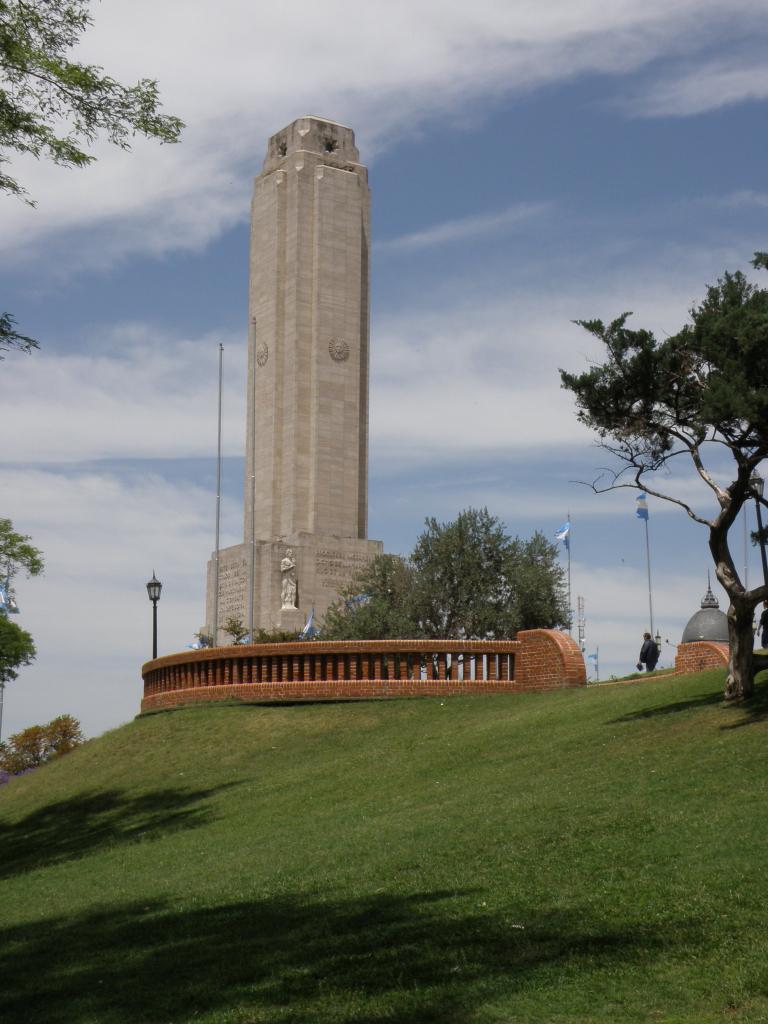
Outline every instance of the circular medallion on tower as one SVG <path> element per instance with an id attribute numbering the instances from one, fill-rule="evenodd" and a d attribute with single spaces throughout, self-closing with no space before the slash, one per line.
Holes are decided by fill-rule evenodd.
<path id="1" fill-rule="evenodd" d="M 267 363 L 269 355 L 269 350 L 267 344 L 262 342 L 258 346 L 256 350 L 256 359 L 258 366 L 262 367 Z"/>
<path id="2" fill-rule="evenodd" d="M 337 362 L 344 362 L 349 358 L 350 352 L 349 346 L 344 340 L 338 339 L 332 339 L 329 344 L 329 352 L 332 359 Z"/>

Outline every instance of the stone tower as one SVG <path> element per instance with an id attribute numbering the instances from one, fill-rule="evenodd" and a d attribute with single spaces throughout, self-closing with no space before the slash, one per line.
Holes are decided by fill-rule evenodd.
<path id="1" fill-rule="evenodd" d="M 318 620 L 358 569 L 381 551 L 381 542 L 367 541 L 368 380 L 369 374 L 369 189 L 351 129 L 317 117 L 303 117 L 270 138 L 262 172 L 255 180 L 251 216 L 244 543 L 219 552 L 219 626 L 234 615 L 248 624 L 251 601 L 247 590 L 253 578 L 254 628 L 300 630 L 313 607 Z M 206 615 L 207 631 L 213 631 L 214 559 L 209 562 Z"/>

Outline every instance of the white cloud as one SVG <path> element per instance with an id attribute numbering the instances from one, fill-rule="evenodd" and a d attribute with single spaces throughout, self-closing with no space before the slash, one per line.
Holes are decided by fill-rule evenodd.
<path id="1" fill-rule="evenodd" d="M 168 336 L 149 325 L 125 324 L 108 329 L 92 342 L 95 350 L 62 355 L 43 350 L 28 359 L 17 356 L 4 364 L 2 379 L 4 420 L 7 426 L 2 461 L 9 463 L 84 461 L 105 458 L 172 458 L 215 454 L 218 368 L 218 345 L 221 335 L 190 340 Z M 223 421 L 222 428 L 225 454 L 241 454 L 244 442 L 245 390 L 245 345 L 225 338 Z"/>
<path id="2" fill-rule="evenodd" d="M 548 202 L 520 203 L 494 213 L 467 217 L 443 222 L 417 232 L 411 233 L 381 242 L 374 246 L 379 250 L 421 249 L 461 241 L 472 240 L 508 232 L 517 226 L 532 219 L 539 217 L 551 208 Z"/>
<path id="3" fill-rule="evenodd" d="M 768 208 L 768 193 L 760 193 L 753 190 L 740 190 L 729 194 L 722 198 L 722 204 L 733 208 L 748 207 Z"/>
<path id="4" fill-rule="evenodd" d="M 605 458 L 592 449 L 594 435 L 576 421 L 573 397 L 560 388 L 558 367 L 579 371 L 601 353 L 595 340 L 571 321 L 580 316 L 612 317 L 627 308 L 637 309 L 636 323 L 669 331 L 684 323 L 695 287 L 688 276 L 676 276 L 659 260 L 654 277 L 629 265 L 585 283 L 577 277 L 553 291 L 546 282 L 559 274 L 555 265 L 533 285 L 504 293 L 476 291 L 466 279 L 458 289 L 449 280 L 439 294 L 424 291 L 417 306 L 378 316 L 372 327 L 371 430 L 372 465 L 413 468 L 472 458 L 491 460 L 501 452 L 531 458 L 533 452 L 586 453 L 590 465 L 603 464 Z M 85 462 L 94 459 L 211 457 L 215 451 L 218 330 L 197 339 L 173 336 L 148 323 L 117 324 L 86 340 L 86 348 L 70 355 L 44 349 L 29 358 L 15 355 L 4 362 L 0 382 L 6 441 L 0 461 L 9 464 Z M 245 346 L 225 336 L 223 437 L 225 455 L 243 454 L 245 408 Z M 699 272 L 696 259 L 672 254 L 671 260 Z"/>
<path id="5" fill-rule="evenodd" d="M 721 60 L 687 66 L 679 72 L 657 82 L 629 104 L 628 109 L 643 117 L 674 116 L 678 117 L 696 115 L 746 101 L 765 100 L 768 96 L 768 64 L 765 60 L 745 62 L 736 58 L 733 62 Z"/>
<path id="6" fill-rule="evenodd" d="M 721 4 L 708 0 L 679 0 L 676 4 L 619 0 L 609 5 L 593 0 L 553 0 L 545 5 L 487 0 L 469 5 L 439 0 L 378 0 L 355 6 L 345 0 L 266 7 L 235 0 L 221 8 L 201 0 L 167 0 L 160 6 L 148 0 L 125 1 L 95 9 L 96 24 L 83 40 L 82 55 L 125 81 L 144 76 L 158 77 L 166 109 L 183 117 L 188 125 L 182 145 L 161 147 L 137 139 L 133 156 L 98 145 L 99 163 L 85 171 L 64 171 L 44 162 L 20 161 L 19 168 L 40 205 L 36 212 L 6 199 L 0 250 L 8 261 L 40 254 L 42 242 L 74 228 L 104 228 L 90 245 L 66 246 L 66 263 L 101 265 L 127 254 L 199 247 L 247 214 L 249 179 L 257 172 L 267 136 L 303 113 L 318 113 L 357 127 L 365 161 L 371 162 L 380 146 L 407 148 L 409 136 L 428 120 L 441 120 L 450 132 L 476 99 L 524 91 L 591 71 L 620 75 L 750 32 L 761 32 L 765 8 L 758 0 L 732 0 L 725 19 Z M 644 112 L 695 111 L 763 92 L 759 70 L 723 67 L 676 84 L 665 81 L 646 103 Z"/>

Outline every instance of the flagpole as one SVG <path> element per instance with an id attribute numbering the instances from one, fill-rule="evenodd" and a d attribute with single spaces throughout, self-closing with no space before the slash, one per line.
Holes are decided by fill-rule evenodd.
<path id="1" fill-rule="evenodd" d="M 250 443 L 251 472 L 250 477 L 250 541 L 248 587 L 248 606 L 249 640 L 253 644 L 254 630 L 255 539 L 255 476 L 256 454 L 255 450 L 256 400 L 256 322 L 254 318 L 252 332 L 252 343 L 250 355 L 251 361 L 251 401 L 252 419 L 249 425 L 251 430 Z"/>
<path id="2" fill-rule="evenodd" d="M 652 596 L 651 579 L 651 567 L 650 554 L 649 535 L 648 518 L 644 518 L 645 528 L 646 548 L 647 562 L 648 590 L 650 623 L 650 631 L 652 638 L 654 635 L 654 622 Z"/>
<path id="3" fill-rule="evenodd" d="M 568 566 L 568 629 L 569 635 L 572 635 L 572 608 L 571 585 L 571 551 L 570 536 L 571 532 L 570 525 L 570 512 L 567 513 L 567 521 L 569 525 L 569 530 L 567 538 Z"/>
<path id="4" fill-rule="evenodd" d="M 218 643 L 219 611 L 219 564 L 220 542 L 221 494 L 222 433 L 222 391 L 223 369 L 223 344 L 219 343 L 218 409 L 217 460 L 216 495 L 215 548 L 214 596 L 213 607 L 213 643 L 216 647 Z"/>

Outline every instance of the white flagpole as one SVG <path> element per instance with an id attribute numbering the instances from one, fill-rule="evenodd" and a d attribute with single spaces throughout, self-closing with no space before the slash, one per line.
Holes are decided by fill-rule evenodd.
<path id="1" fill-rule="evenodd" d="M 648 518 L 644 518 L 645 526 L 646 547 L 647 561 L 648 591 L 649 605 L 650 627 L 651 636 L 654 637 L 654 622 L 652 596 L 651 575 L 651 562 L 650 557 L 649 534 Z"/>
<path id="2" fill-rule="evenodd" d="M 216 494 L 215 551 L 214 557 L 215 561 L 213 613 L 213 645 L 218 646 L 219 610 L 219 563 L 220 541 L 221 493 L 222 436 L 222 391 L 223 369 L 223 344 L 219 343 L 218 406 L 217 461 Z"/>
<path id="3" fill-rule="evenodd" d="M 569 525 L 568 533 L 566 539 L 567 543 L 568 561 L 568 629 L 569 635 L 572 635 L 572 623 L 571 572 L 571 529 L 570 512 L 568 512 L 566 521 Z"/>

